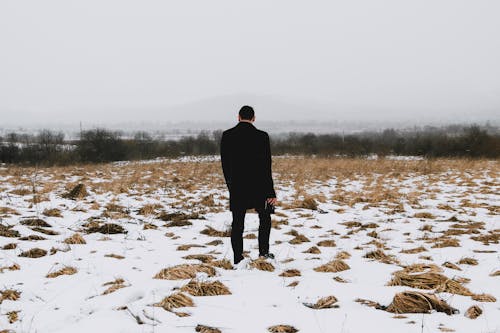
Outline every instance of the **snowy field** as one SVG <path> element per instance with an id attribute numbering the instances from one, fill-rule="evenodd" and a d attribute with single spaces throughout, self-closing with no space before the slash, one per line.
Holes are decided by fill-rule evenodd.
<path id="1" fill-rule="evenodd" d="M 34 333 L 125 332 L 239 332 L 384 333 L 421 332 L 500 332 L 500 169 L 497 161 L 436 160 L 276 158 L 273 165 L 279 204 L 271 232 L 271 250 L 277 258 L 264 262 L 257 260 L 257 215 L 247 213 L 244 246 L 252 264 L 245 269 L 231 270 L 232 252 L 228 233 L 231 222 L 225 186 L 217 159 L 186 159 L 38 169 L 2 166 L 0 172 L 0 332 Z M 416 295 L 415 308 L 431 306 L 436 299 L 447 307 L 420 313 L 408 313 L 400 297 L 406 295 Z M 427 298 L 412 293 L 408 291 L 428 294 Z"/>

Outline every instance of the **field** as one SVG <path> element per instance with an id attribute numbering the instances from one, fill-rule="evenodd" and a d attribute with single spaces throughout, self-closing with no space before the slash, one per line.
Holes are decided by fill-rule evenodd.
<path id="1" fill-rule="evenodd" d="M 265 261 L 257 259 L 257 215 L 247 214 L 244 245 L 251 262 L 247 269 L 231 270 L 232 253 L 229 235 L 231 219 L 219 161 L 215 158 L 192 158 L 66 167 L 37 168 L 2 166 L 0 170 L 0 332 L 34 333 L 57 332 L 205 332 L 319 332 L 359 333 L 370 332 L 398 333 L 405 332 L 500 332 L 500 168 L 497 160 L 329 159 L 302 157 L 275 157 L 272 163 L 279 202 L 271 233 L 271 250 L 277 259 Z"/>

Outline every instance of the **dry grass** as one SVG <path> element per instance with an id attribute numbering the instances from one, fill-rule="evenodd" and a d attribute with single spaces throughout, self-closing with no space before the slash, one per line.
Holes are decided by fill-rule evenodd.
<path id="1" fill-rule="evenodd" d="M 111 253 L 112 254 L 105 254 L 104 257 L 107 257 L 121 260 L 125 258 L 125 257 L 120 255 Z"/>
<path id="2" fill-rule="evenodd" d="M 193 254 L 189 255 L 182 257 L 183 259 L 192 260 L 198 260 L 204 263 L 210 263 L 213 259 L 214 261 L 215 257 L 209 254 Z"/>
<path id="3" fill-rule="evenodd" d="M 305 253 L 316 254 L 320 254 L 321 252 L 321 251 L 318 247 L 314 246 L 302 252 Z"/>
<path id="4" fill-rule="evenodd" d="M 20 234 L 17 230 L 13 229 L 12 230 L 12 226 L 5 226 L 1 224 L 0 225 L 0 236 L 2 237 L 6 237 L 15 238 L 20 236 Z"/>
<path id="5" fill-rule="evenodd" d="M 482 293 L 484 294 L 478 294 L 471 296 L 472 299 L 479 302 L 496 302 L 496 298 L 492 295 Z"/>
<path id="6" fill-rule="evenodd" d="M 335 303 L 339 302 L 335 296 L 328 296 L 320 299 L 315 303 L 314 304 L 308 303 L 302 303 L 306 306 L 313 309 L 320 309 L 335 308 L 339 306 L 335 304 Z"/>
<path id="7" fill-rule="evenodd" d="M 462 269 L 460 267 L 453 263 L 449 262 L 446 262 L 441 265 L 444 267 L 445 267 L 456 270 L 461 271 Z"/>
<path id="8" fill-rule="evenodd" d="M 493 272 L 488 275 L 492 277 L 499 276 L 500 276 L 500 270 L 497 270 Z"/>
<path id="9" fill-rule="evenodd" d="M 27 219 L 23 219 L 20 223 L 23 225 L 24 225 L 32 227 L 50 227 L 52 226 L 45 221 L 41 219 L 37 218 L 25 218 Z"/>
<path id="10" fill-rule="evenodd" d="M 350 266 L 342 260 L 338 259 L 336 259 L 318 267 L 314 268 L 314 271 L 319 272 L 332 272 L 334 273 L 342 271 L 349 270 Z"/>
<path id="11" fill-rule="evenodd" d="M 206 264 L 183 264 L 163 269 L 153 277 L 156 279 L 176 280 L 187 279 L 194 279 L 198 273 L 206 273 L 209 277 L 213 277 L 216 273 L 215 269 L 211 266 Z"/>
<path id="12" fill-rule="evenodd" d="M 323 247 L 335 247 L 336 245 L 335 241 L 333 240 L 325 240 L 318 242 L 317 245 Z"/>
<path id="13" fill-rule="evenodd" d="M 386 311 L 399 314 L 404 313 L 429 313 L 433 310 L 439 312 L 443 312 L 449 315 L 457 313 L 458 311 L 450 306 L 443 300 L 434 295 L 419 292 L 407 291 L 405 292 L 397 293 L 394 297 L 392 303 L 385 308 Z"/>
<path id="14" fill-rule="evenodd" d="M 86 244 L 86 242 L 84 238 L 78 233 L 76 233 L 71 236 L 65 239 L 63 242 L 67 244 Z"/>
<path id="15" fill-rule="evenodd" d="M 9 266 L 6 266 L 0 267 L 0 273 L 2 273 L 6 270 L 14 271 L 16 270 L 20 270 L 20 266 L 17 264 L 15 263 Z"/>
<path id="16" fill-rule="evenodd" d="M 194 244 L 182 244 L 184 245 L 180 245 L 177 247 L 177 251 L 188 251 L 189 249 L 194 247 L 198 248 L 202 248 L 206 247 L 204 245 Z"/>
<path id="17" fill-rule="evenodd" d="M 47 251 L 43 249 L 38 248 L 34 248 L 29 250 L 21 252 L 22 253 L 18 255 L 21 257 L 34 258 L 39 258 L 44 256 L 47 255 Z"/>
<path id="18" fill-rule="evenodd" d="M 164 207 L 160 204 L 147 204 L 143 206 L 136 212 L 140 215 L 148 216 L 152 215 L 156 215 L 158 209 L 162 209 Z"/>
<path id="19" fill-rule="evenodd" d="M 286 270 L 279 275 L 281 277 L 294 277 L 301 276 L 301 272 L 299 270 L 295 269 L 289 269 L 287 270 Z"/>
<path id="20" fill-rule="evenodd" d="M 63 199 L 64 198 L 75 200 L 80 200 L 85 198 L 88 194 L 87 190 L 85 185 L 80 183 L 81 184 L 78 184 L 74 187 L 68 192 L 63 195 Z"/>
<path id="21" fill-rule="evenodd" d="M 428 250 L 424 247 L 421 246 L 419 247 L 408 249 L 401 250 L 400 253 L 409 254 L 413 254 L 418 253 L 425 252 Z"/>
<path id="22" fill-rule="evenodd" d="M 0 304 L 5 300 L 15 301 L 19 299 L 21 294 L 19 291 L 11 289 L 5 289 L 0 291 Z"/>
<path id="23" fill-rule="evenodd" d="M 91 226 L 86 229 L 85 230 L 86 233 L 92 233 L 113 234 L 126 234 L 127 232 L 122 226 L 114 223 L 105 223 L 101 225 Z"/>
<path id="24" fill-rule="evenodd" d="M 398 259 L 393 256 L 394 255 L 389 255 L 385 254 L 382 250 L 378 249 L 377 250 L 371 251 L 366 254 L 362 257 L 371 259 L 387 264 L 397 264 L 399 263 Z"/>
<path id="25" fill-rule="evenodd" d="M 114 292 L 122 288 L 128 287 L 125 284 L 125 283 L 124 279 L 120 278 L 118 278 L 113 281 L 107 282 L 102 285 L 105 286 L 110 286 L 100 295 L 106 295 Z"/>
<path id="26" fill-rule="evenodd" d="M 191 280 L 191 281 L 180 289 L 181 291 L 186 292 L 194 296 L 209 296 L 230 295 L 231 293 L 230 291 L 221 281 L 203 282 L 195 280 Z"/>
<path id="27" fill-rule="evenodd" d="M 164 298 L 161 302 L 153 304 L 156 306 L 161 307 L 167 311 L 171 311 L 174 309 L 184 307 L 191 307 L 195 306 L 195 305 L 191 297 L 188 296 L 181 292 L 177 292 L 173 294 Z"/>
<path id="28" fill-rule="evenodd" d="M 252 260 L 250 263 L 250 267 L 263 271 L 273 272 L 275 269 L 273 265 L 271 263 L 259 258 L 259 259 Z"/>
<path id="29" fill-rule="evenodd" d="M 15 243 L 7 243 L 9 244 L 5 244 L 2 248 L 4 250 L 12 250 L 17 248 L 17 244 Z"/>
<path id="30" fill-rule="evenodd" d="M 203 333 L 223 333 L 218 328 L 207 326 L 199 324 L 198 324 L 195 329 L 196 332 Z"/>
<path id="31" fill-rule="evenodd" d="M 393 279 L 387 284 L 390 286 L 404 286 L 421 289 L 429 290 L 434 289 L 438 292 L 445 292 L 467 296 L 475 295 L 472 292 L 455 280 L 450 279 L 443 275 L 432 271 L 423 273 L 409 274 L 403 270 L 393 273 Z"/>
<path id="32" fill-rule="evenodd" d="M 470 319 L 475 319 L 480 316 L 483 312 L 481 308 L 479 306 L 475 305 L 474 305 L 470 307 L 469 307 L 465 313 L 464 316 Z"/>
<path id="33" fill-rule="evenodd" d="M 70 266 L 66 266 L 54 272 L 50 273 L 46 275 L 46 278 L 55 278 L 62 275 L 72 275 L 77 273 L 79 271 L 75 268 Z"/>
<path id="34" fill-rule="evenodd" d="M 53 209 L 46 209 L 43 211 L 43 215 L 49 217 L 62 217 L 62 214 L 60 209 L 56 208 L 51 208 Z"/>
<path id="35" fill-rule="evenodd" d="M 465 258 L 461 258 L 457 263 L 457 264 L 472 265 L 478 265 L 478 263 L 477 259 L 466 257 Z"/>
<path id="36" fill-rule="evenodd" d="M 268 328 L 268 331 L 272 333 L 295 333 L 299 331 L 294 327 L 289 325 L 288 325 L 276 325 Z"/>
<path id="37" fill-rule="evenodd" d="M 14 322 L 18 321 L 18 313 L 21 311 L 10 311 L 6 313 L 6 315 L 10 324 L 14 323 Z"/>
<path id="38" fill-rule="evenodd" d="M 230 270 L 233 269 L 233 265 L 231 263 L 228 259 L 224 259 L 220 260 L 217 260 L 209 262 L 208 264 L 214 267 L 222 268 L 226 270 Z"/>
<path id="39" fill-rule="evenodd" d="M 221 231 L 217 230 L 210 226 L 207 226 L 206 228 L 199 232 L 202 234 L 213 237 L 230 237 L 231 235 L 231 230 Z"/>

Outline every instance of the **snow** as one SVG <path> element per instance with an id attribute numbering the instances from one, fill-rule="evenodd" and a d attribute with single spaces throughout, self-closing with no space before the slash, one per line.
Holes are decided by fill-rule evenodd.
<path id="1" fill-rule="evenodd" d="M 173 313 L 152 305 L 186 284 L 189 280 L 161 280 L 152 278 L 160 270 L 177 264 L 199 262 L 181 258 L 189 254 L 211 253 L 219 259 L 233 259 L 229 237 L 215 238 L 199 233 L 208 225 L 220 230 L 226 230 L 231 224 L 231 213 L 225 210 L 204 214 L 204 220 L 190 220 L 194 225 L 181 227 L 164 227 L 164 221 L 139 215 L 135 212 L 146 203 L 161 203 L 168 211 L 173 200 L 162 188 L 141 195 L 141 200 L 126 194 L 92 193 L 85 202 L 76 202 L 51 192 L 49 200 L 31 208 L 26 197 L 7 193 L 16 187 L 11 176 L 3 176 L 1 182 L 0 207 L 10 207 L 20 212 L 21 216 L 12 215 L 2 218 L 2 225 L 13 225 L 22 235 L 37 234 L 19 222 L 21 217 L 33 216 L 47 208 L 57 207 L 63 210 L 63 218 L 40 216 L 61 234 L 38 241 L 22 241 L 15 238 L 0 237 L 0 246 L 13 242 L 19 244 L 15 250 L 0 250 L 0 268 L 18 263 L 22 269 L 0 273 L 0 290 L 13 289 L 21 292 L 20 300 L 0 302 L 0 329 L 10 329 L 18 333 L 45 332 L 57 333 L 70 332 L 75 333 L 92 331 L 109 333 L 140 332 L 193 332 L 197 324 L 218 327 L 223 332 L 266 332 L 269 326 L 280 324 L 292 325 L 302 332 L 341 332 L 345 333 L 378 332 L 437 332 L 441 326 L 460 332 L 500 332 L 500 307 L 498 302 L 480 304 L 469 297 L 444 293 L 438 294 L 452 306 L 460 310 L 460 314 L 449 316 L 442 313 L 420 314 L 406 314 L 404 319 L 395 319 L 393 314 L 362 305 L 353 300 L 362 298 L 388 305 L 395 293 L 412 288 L 387 286 L 393 272 L 402 268 L 397 265 L 380 263 L 363 257 L 365 253 L 375 249 L 367 233 L 376 229 L 379 239 L 390 247 L 385 252 L 396 256 L 403 264 L 456 262 L 465 256 L 479 260 L 478 266 L 460 265 L 462 272 L 444 268 L 443 274 L 449 277 L 461 276 L 472 279 L 467 287 L 475 293 L 488 293 L 500 300 L 500 278 L 488 275 L 500 267 L 499 244 L 484 245 L 471 239 L 467 234 L 455 236 L 461 243 L 460 247 L 433 248 L 421 238 L 428 233 L 419 229 L 425 224 L 433 225 L 434 233 L 448 229 L 450 222 L 441 222 L 453 216 L 464 222 L 485 222 L 483 233 L 500 228 L 498 215 L 483 207 L 460 207 L 463 198 L 498 208 L 500 202 L 498 172 L 491 172 L 476 180 L 477 186 L 474 191 L 451 180 L 450 174 L 441 174 L 438 182 L 430 183 L 419 175 L 393 185 L 402 194 L 413 192 L 421 184 L 440 189 L 434 196 L 422 195 L 419 210 L 405 203 L 405 211 L 391 215 L 383 205 L 366 209 L 363 203 L 348 206 L 329 201 L 320 204 L 318 211 L 277 208 L 285 216 L 272 216 L 276 220 L 285 220 L 289 223 L 271 231 L 271 251 L 276 255 L 274 272 L 266 272 L 253 269 L 225 270 L 218 268 L 216 277 L 198 276 L 202 280 L 219 280 L 231 290 L 232 295 L 201 297 L 193 297 L 196 306 L 179 310 L 191 314 L 187 317 L 178 317 Z M 101 212 L 90 208 L 92 199 L 104 206 L 112 199 L 131 210 L 130 217 L 111 221 L 121 225 L 129 232 L 125 235 L 83 234 L 86 245 L 67 245 L 61 241 L 79 230 L 85 221 Z M 326 182 L 316 182 L 308 193 L 330 193 L 342 182 L 344 191 L 363 192 L 363 180 L 332 179 Z M 320 273 L 312 269 L 332 260 L 339 251 L 348 251 L 353 257 L 345 260 L 351 268 L 340 273 Z M 302 305 L 333 294 L 339 301 L 338 308 L 315 310 Z M 351 230 L 340 223 L 349 221 L 374 222 L 380 227 L 350 234 L 350 238 L 342 238 Z M 19 257 L 20 252 L 35 247 L 46 249 L 57 248 L 62 251 L 36 259 Z M 324 239 L 334 239 L 337 247 L 320 247 L 321 254 L 307 254 L 302 252 Z M 101 295 L 106 288 L 103 284 L 118 278 L 124 278 L 126 287 L 106 295 Z M 196 198 L 215 193 L 226 208 L 225 190 L 215 186 L 212 190 L 199 190 L 192 194 Z M 280 200 L 285 201 L 294 195 L 294 185 L 276 182 Z M 224 244 L 181 251 L 175 250 L 179 244 L 204 244 L 215 239 L 221 239 Z M 77 274 L 48 278 L 44 276 L 66 265 L 78 268 Z M 245 234 L 258 232 L 257 214 L 246 214 Z M 467 308 L 478 303 L 483 310 L 483 315 L 473 321 L 463 316 Z M 309 238 L 310 242 L 299 244 L 287 243 L 294 236 L 286 235 L 292 228 Z M 244 245 L 253 259 L 258 255 L 257 239 L 244 239 Z M 292 268 L 300 270 L 302 276 L 289 278 L 278 276 L 282 271 Z M 201 160 L 187 157 L 173 161 L 178 163 L 218 161 L 213 156 Z M 401 254 L 400 250 L 424 246 L 429 251 L 418 254 Z M 9 325 L 6 312 L 19 310 L 19 320 Z M 433 214 L 435 219 L 420 219 L 412 216 L 421 210 Z M 108 180 L 86 174 L 89 184 L 103 183 Z M 447 204 L 455 208 L 454 213 L 436 207 L 440 204 Z M 157 225 L 157 230 L 143 230 L 145 222 Z M 486 183 L 493 190 L 482 194 L 478 189 Z M 111 253 L 125 256 L 123 260 L 104 256 Z M 340 276 L 349 283 L 335 282 L 333 276 Z M 85 207 L 88 212 L 72 211 L 74 207 Z M 301 281 L 296 287 L 286 287 L 294 280 Z M 165 232 L 173 232 L 178 238 L 165 237 Z M 473 250 L 494 250 L 494 253 L 478 253 Z M 421 254 L 432 257 L 432 261 L 418 258 Z M 129 163 L 115 163 L 116 169 Z M 295 260 L 284 263 L 289 257 Z"/>

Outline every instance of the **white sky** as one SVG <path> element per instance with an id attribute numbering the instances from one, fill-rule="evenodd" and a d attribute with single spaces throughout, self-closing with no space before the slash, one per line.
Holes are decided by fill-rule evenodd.
<path id="1" fill-rule="evenodd" d="M 160 109 L 213 97 L 237 94 L 275 95 L 285 100 L 299 100 L 376 110 L 391 109 L 400 112 L 431 112 L 451 113 L 457 110 L 469 112 L 500 110 L 500 0 L 354 0 L 336 1 L 254 0 L 250 1 L 190 0 L 136 0 L 0 0 L 0 114 L 3 119 L 21 122 L 30 119 L 42 119 L 64 112 L 78 118 L 82 116 L 96 117 L 110 109 Z M 184 119 L 170 108 L 170 119 Z"/>

